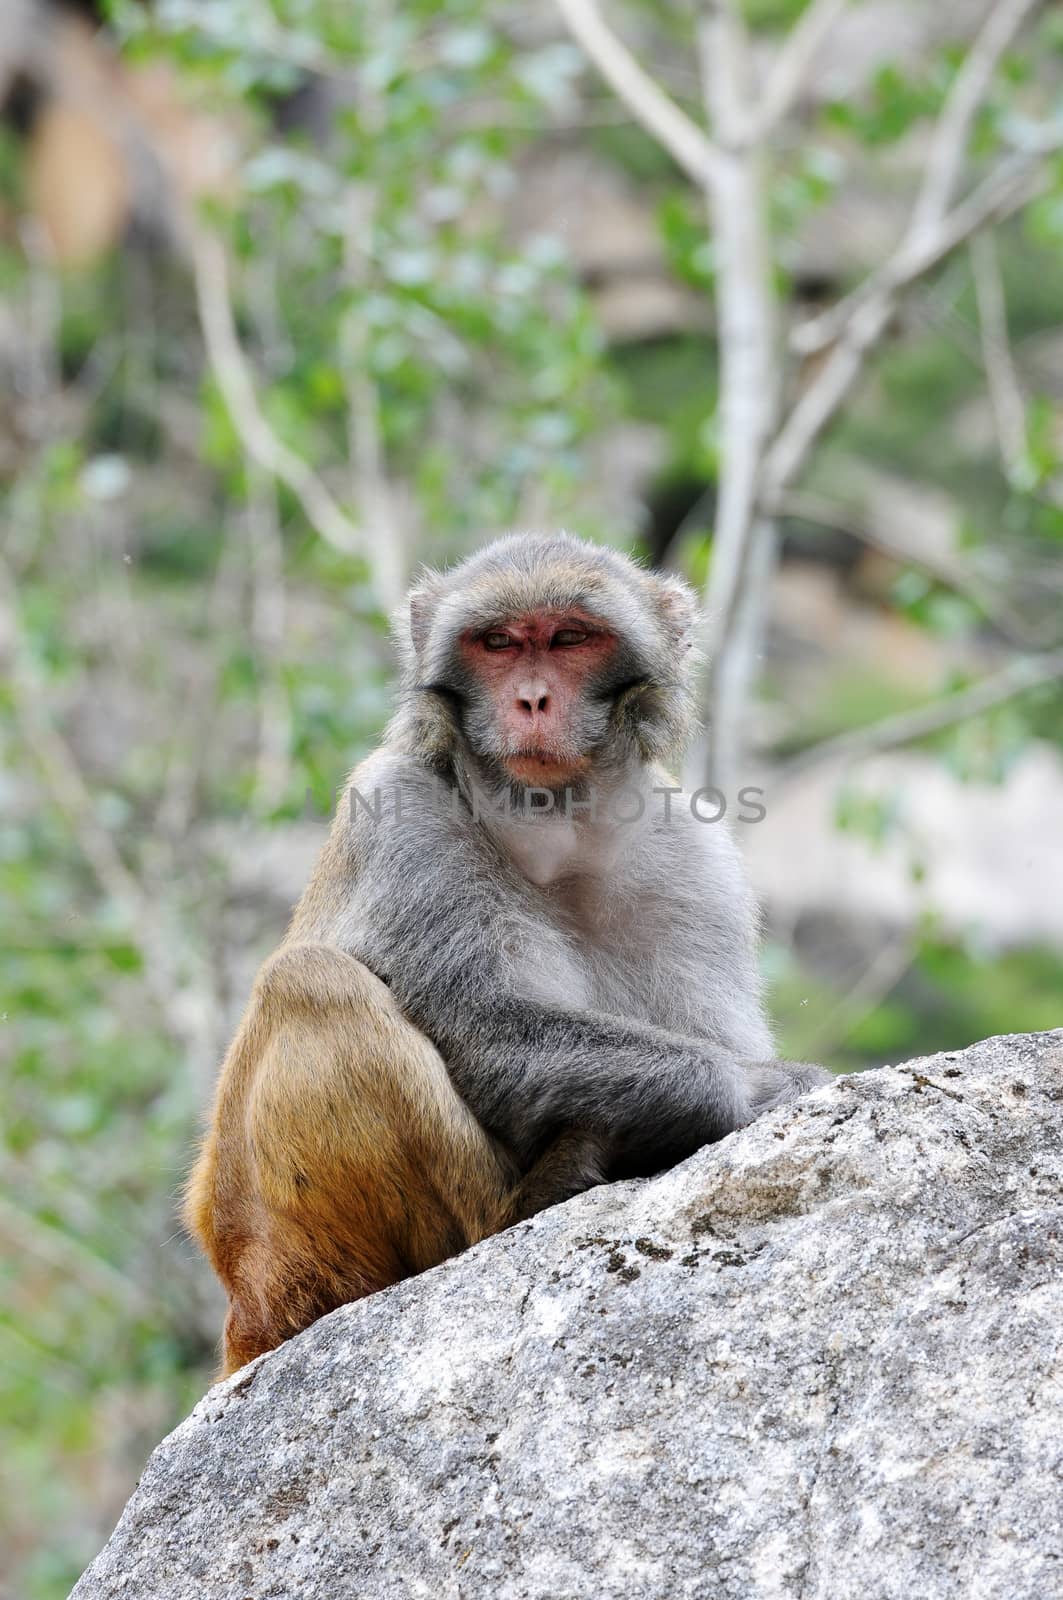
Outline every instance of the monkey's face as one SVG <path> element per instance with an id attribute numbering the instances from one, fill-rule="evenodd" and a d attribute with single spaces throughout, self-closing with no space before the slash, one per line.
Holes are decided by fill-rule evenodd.
<path id="1" fill-rule="evenodd" d="M 493 758 L 516 783 L 552 788 L 563 786 L 585 776 L 608 723 L 608 708 L 602 698 L 618 654 L 617 638 L 602 620 L 581 609 L 536 609 L 464 631 L 458 642 L 458 657 L 466 689 L 465 733 L 476 754 Z"/>
<path id="2" fill-rule="evenodd" d="M 686 741 L 694 703 L 689 644 L 696 602 L 687 587 L 669 575 L 648 572 L 613 551 L 561 536 L 514 535 L 499 541 L 447 573 L 427 573 L 411 592 L 408 614 L 398 622 L 411 700 L 406 732 L 418 752 L 434 762 L 448 761 L 460 748 L 478 760 L 491 779 L 558 790 L 625 769 L 630 762 L 663 759 Z"/>

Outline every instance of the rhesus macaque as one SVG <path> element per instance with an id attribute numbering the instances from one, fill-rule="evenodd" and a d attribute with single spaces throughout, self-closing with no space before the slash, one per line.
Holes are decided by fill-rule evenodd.
<path id="1" fill-rule="evenodd" d="M 405 661 L 400 706 L 381 747 L 356 770 L 284 942 L 260 972 L 245 1016 L 223 1066 L 209 1132 L 191 1180 L 186 1216 L 229 1292 L 224 1364 L 230 1372 L 336 1307 L 417 1273 L 514 1222 L 604 1180 L 655 1172 L 829 1077 L 822 1069 L 776 1061 L 758 991 L 755 912 L 734 845 L 723 828 L 699 821 L 659 763 L 677 754 L 692 729 L 692 595 L 681 582 L 569 537 L 512 536 L 498 541 L 447 573 L 429 574 L 412 592 L 398 631 Z"/>

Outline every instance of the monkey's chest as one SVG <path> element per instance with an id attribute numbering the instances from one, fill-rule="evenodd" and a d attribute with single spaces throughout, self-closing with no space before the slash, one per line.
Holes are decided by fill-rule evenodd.
<path id="1" fill-rule="evenodd" d="M 630 843 L 619 828 L 582 828 L 576 820 L 558 816 L 531 820 L 508 815 L 488 823 L 498 847 L 528 883 L 537 889 L 556 895 L 560 903 L 572 902 L 574 909 L 583 896 L 598 896 L 616 872 Z"/>
<path id="2" fill-rule="evenodd" d="M 662 1026 L 674 1026 L 671 1000 L 676 988 L 668 939 L 659 938 L 653 916 L 642 916 L 638 900 L 612 893 L 602 880 L 579 879 L 560 882 L 549 892 L 552 911 L 566 937 L 579 978 L 576 988 L 590 1007 L 613 1015 Z"/>
<path id="3" fill-rule="evenodd" d="M 676 1023 L 672 1001 L 677 986 L 670 972 L 674 934 L 652 885 L 639 885 L 625 866 L 620 846 L 626 843 L 629 852 L 634 842 L 614 833 L 592 831 L 588 834 L 558 820 L 551 825 L 512 826 L 499 840 L 527 882 L 532 924 L 547 920 L 563 937 L 569 975 L 561 974 L 559 999 L 630 1019 L 670 1027 Z M 537 995 L 541 974 L 533 977 Z"/>
<path id="4" fill-rule="evenodd" d="M 566 878 L 578 856 L 578 841 L 574 824 L 559 823 L 553 826 L 516 822 L 500 830 L 498 842 L 526 881 L 539 890 L 550 890 Z"/>

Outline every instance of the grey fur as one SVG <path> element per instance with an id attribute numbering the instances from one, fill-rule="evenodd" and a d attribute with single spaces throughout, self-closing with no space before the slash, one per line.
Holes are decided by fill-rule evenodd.
<path id="1" fill-rule="evenodd" d="M 289 939 L 326 942 L 354 955 L 389 985 L 403 1010 L 441 1051 L 457 1089 L 486 1129 L 505 1143 L 524 1170 L 560 1133 L 590 1135 L 594 1152 L 582 1180 L 657 1170 L 830 1076 L 819 1069 L 776 1062 L 759 992 L 756 913 L 735 846 L 722 825 L 700 824 L 676 798 L 667 821 L 661 789 L 675 787 L 657 760 L 673 754 L 692 729 L 692 595 L 678 580 L 647 572 L 616 553 L 568 538 L 519 535 L 499 541 L 447 574 L 428 574 L 411 594 L 410 614 L 396 623 L 404 666 L 402 702 L 384 746 L 351 775 L 359 794 L 385 797 L 378 822 L 344 797 L 320 865 L 296 913 Z M 579 603 L 605 618 L 623 642 L 610 681 L 596 685 L 574 738 L 591 756 L 599 816 L 580 810 L 534 818 L 471 812 L 474 789 L 520 800 L 501 774 L 487 716 L 451 650 L 462 628 L 483 626 L 532 606 Z M 621 788 L 642 794 L 646 811 L 638 822 L 622 825 L 601 812 Z M 396 822 L 390 798 L 403 785 L 403 819 Z M 339 880 L 349 887 L 342 899 L 323 887 Z M 587 805 L 586 787 L 568 797 Z"/>

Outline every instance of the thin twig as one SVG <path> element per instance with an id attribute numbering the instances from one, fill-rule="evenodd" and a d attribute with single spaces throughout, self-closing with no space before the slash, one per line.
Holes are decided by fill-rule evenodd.
<path id="1" fill-rule="evenodd" d="M 1008 335 L 1006 301 L 995 242 L 991 234 L 984 233 L 971 240 L 970 253 L 975 287 L 982 355 L 1002 465 L 1008 478 L 1014 476 L 1026 450 L 1025 405 Z"/>
<path id="2" fill-rule="evenodd" d="M 670 155 L 701 189 L 710 186 L 719 167 L 720 152 L 709 137 L 642 67 L 629 49 L 602 18 L 595 0 L 555 0 L 567 28 L 634 118 Z"/>
<path id="3" fill-rule="evenodd" d="M 919 279 L 954 250 L 991 222 L 1001 222 L 1035 198 L 1047 179 L 1047 170 L 1042 158 L 1049 151 L 1038 151 L 1036 155 L 1026 153 L 1009 156 L 934 228 L 914 242 L 906 237 L 895 253 L 833 307 L 796 327 L 790 335 L 791 347 L 800 354 L 816 354 L 839 339 L 864 306 L 887 294 L 895 294 Z"/>
<path id="4" fill-rule="evenodd" d="M 267 812 L 282 800 L 291 777 L 292 714 L 280 666 L 286 627 L 287 602 L 284 580 L 284 558 L 275 482 L 256 473 L 250 486 L 246 509 L 245 525 L 251 577 L 251 631 L 262 680 L 258 698 L 257 750 L 254 795 L 258 810 Z"/>
<path id="5" fill-rule="evenodd" d="M 965 242 L 989 222 L 999 221 L 1025 206 L 1041 188 L 1047 175 L 1042 164 L 1034 172 L 1024 159 L 1021 172 L 996 173 L 949 215 L 920 251 L 881 273 L 873 288 L 852 297 L 833 349 L 788 416 L 775 441 L 765 463 L 765 493 L 770 498 L 792 484 L 824 427 L 831 421 L 862 372 L 867 353 L 878 343 L 893 318 L 900 292 L 921 277 L 960 244 Z"/>
<path id="6" fill-rule="evenodd" d="M 748 137 L 754 140 L 761 140 L 768 136 L 786 116 L 803 88 L 816 55 L 839 16 L 848 6 L 851 0 L 811 0 L 781 46 L 767 75 L 759 104 L 752 114 Z"/>
<path id="7" fill-rule="evenodd" d="M 192 234 L 192 253 L 198 309 L 207 354 L 231 418 L 247 453 L 256 464 L 282 482 L 298 499 L 309 522 L 326 542 L 347 554 L 364 554 L 362 531 L 350 519 L 306 460 L 277 437 L 261 410 L 249 367 L 239 341 L 231 299 L 226 254 L 222 241 L 203 228 L 195 228 Z"/>
<path id="8" fill-rule="evenodd" d="M 812 768 L 833 761 L 851 764 L 875 753 L 904 746 L 976 716 L 1028 690 L 1063 679 L 1063 649 L 1038 655 L 1018 658 L 1000 670 L 965 689 L 908 712 L 887 717 L 867 727 L 845 732 L 818 742 L 783 763 L 773 777 L 773 789 L 789 783 Z"/>
<path id="9" fill-rule="evenodd" d="M 923 180 L 912 212 L 908 232 L 912 241 L 937 227 L 947 211 L 956 191 L 974 120 L 984 100 L 1001 59 L 1022 26 L 1045 0 L 993 0 L 981 29 L 967 53 L 947 96 L 946 102 L 934 128 Z"/>

